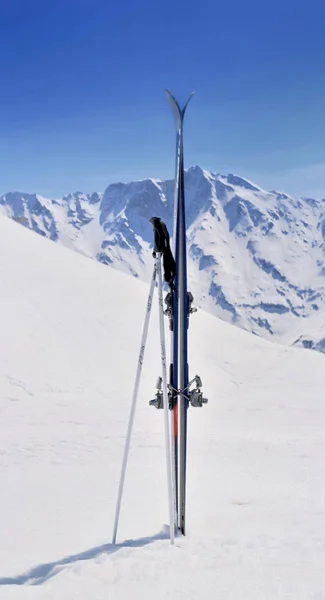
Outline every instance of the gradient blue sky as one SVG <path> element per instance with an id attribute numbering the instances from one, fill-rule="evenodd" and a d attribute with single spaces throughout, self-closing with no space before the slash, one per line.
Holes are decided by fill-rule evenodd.
<path id="1" fill-rule="evenodd" d="M 170 109 L 163 91 L 167 86 L 182 103 L 193 89 L 196 93 L 188 110 L 185 132 L 185 166 L 196 164 L 220 173 L 234 172 L 252 179 L 264 187 L 281 189 L 293 194 L 325 196 L 325 0 L 255 0 L 201 1 L 109 0 L 2 0 L 0 4 L 0 192 L 15 190 L 34 192 L 53 197 L 72 191 L 102 191 L 108 183 L 149 177 L 170 178 L 174 175 L 174 127 Z"/>

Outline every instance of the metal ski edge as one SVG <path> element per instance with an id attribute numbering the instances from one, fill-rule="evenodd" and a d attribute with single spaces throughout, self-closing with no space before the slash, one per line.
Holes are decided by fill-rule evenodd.
<path id="1" fill-rule="evenodd" d="M 179 389 L 181 390 L 179 398 L 179 443 L 180 447 L 179 468 L 180 474 L 179 505 L 179 522 L 181 533 L 185 536 L 186 508 L 186 468 L 187 458 L 186 454 L 187 448 L 187 412 L 188 404 L 187 395 L 188 377 L 188 342 L 187 319 L 187 264 L 186 241 L 185 197 L 184 182 L 183 153 L 183 141 L 181 138 L 181 154 L 179 164 L 179 187 L 178 194 L 179 198 L 178 215 L 178 243 L 177 264 L 176 268 L 177 278 L 176 284 L 179 301 Z"/>

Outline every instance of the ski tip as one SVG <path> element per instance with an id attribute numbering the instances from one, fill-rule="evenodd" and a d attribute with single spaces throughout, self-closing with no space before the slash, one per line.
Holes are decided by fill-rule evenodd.
<path id="1" fill-rule="evenodd" d="M 176 127 L 178 129 L 181 127 L 182 123 L 182 112 L 176 99 L 169 91 L 170 90 L 165 90 L 165 93 L 169 102 L 175 119 Z"/>
<path id="2" fill-rule="evenodd" d="M 172 100 L 178 107 L 181 112 L 180 106 L 174 95 L 167 89 L 165 89 L 165 93 L 169 101 Z M 184 110 L 195 93 L 195 91 L 192 91 L 189 96 L 188 99 L 185 104 L 183 109 L 181 110 Z"/>
<path id="3" fill-rule="evenodd" d="M 195 92 L 193 91 L 189 96 L 187 101 L 184 106 L 182 110 L 182 118 L 183 118 L 187 107 L 189 103 Z"/>
<path id="4" fill-rule="evenodd" d="M 183 110 L 182 112 L 184 113 L 190 101 L 194 95 L 195 93 L 195 91 L 192 91 L 188 98 L 188 99 L 185 105 L 184 106 Z"/>
<path id="5" fill-rule="evenodd" d="M 168 99 L 170 99 L 170 98 L 175 102 L 177 103 L 177 100 L 176 99 L 168 89 L 165 89 L 165 93 Z"/>
<path id="6" fill-rule="evenodd" d="M 170 104 L 176 121 L 177 127 L 181 126 L 185 113 L 187 107 L 189 103 L 195 92 L 193 91 L 189 96 L 183 108 L 181 109 L 179 104 L 175 97 L 173 96 L 169 90 L 165 89 L 165 93 Z"/>

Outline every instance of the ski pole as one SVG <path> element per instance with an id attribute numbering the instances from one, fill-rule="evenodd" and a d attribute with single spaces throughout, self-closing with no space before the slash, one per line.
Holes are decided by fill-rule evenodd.
<path id="1" fill-rule="evenodd" d="M 165 439 L 166 461 L 167 482 L 168 494 L 169 524 L 170 522 L 170 541 L 172 545 L 174 542 L 174 499 L 173 480 L 171 466 L 171 450 L 169 424 L 169 402 L 167 384 L 167 375 L 166 354 L 165 339 L 164 318 L 163 295 L 162 273 L 161 264 L 161 253 L 157 253 L 156 258 L 158 281 L 159 314 L 160 336 L 162 371 L 162 385 L 163 397 L 164 419 Z"/>
<path id="2" fill-rule="evenodd" d="M 157 266 L 155 262 L 151 280 L 143 329 L 142 334 L 137 368 L 133 393 L 125 443 L 122 466 L 121 471 L 117 499 L 112 541 L 112 545 L 116 543 L 116 539 L 123 491 L 126 471 L 130 445 L 134 419 L 136 405 L 138 394 L 144 356 L 147 338 L 154 292 L 157 270 Z"/>

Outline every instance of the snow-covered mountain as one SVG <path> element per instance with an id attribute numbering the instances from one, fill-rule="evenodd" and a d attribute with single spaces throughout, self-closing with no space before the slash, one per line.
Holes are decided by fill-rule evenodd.
<path id="1" fill-rule="evenodd" d="M 325 353 L 325 308 L 310 316 L 302 322 L 298 323 L 297 328 L 290 332 L 290 341 L 289 342 L 296 346 L 314 350 Z"/>
<path id="2" fill-rule="evenodd" d="M 264 337 L 286 335 L 302 324 L 300 336 L 304 336 L 304 321 L 325 308 L 325 200 L 299 199 L 274 191 L 268 192 L 248 181 L 235 175 L 217 175 L 196 166 L 187 170 L 185 182 L 186 191 L 189 264 L 189 287 L 194 295 L 195 303 L 223 319 Z M 173 181 L 149 180 L 136 182 L 111 184 L 102 194 L 85 195 L 81 193 L 71 194 L 59 200 L 49 200 L 40 196 L 14 193 L 0 196 L 0 211 L 40 233 L 99 261 L 146 280 L 152 268 L 151 250 L 153 231 L 148 219 L 152 216 L 159 216 L 164 219 L 171 231 L 173 207 Z"/>
<path id="3" fill-rule="evenodd" d="M 325 460 L 324 355 L 274 344 L 231 326 L 201 310 L 191 318 L 189 357 L 190 373 L 200 373 L 209 404 L 202 409 L 189 408 L 187 476 L 187 537 L 176 537 L 175 547 L 169 546 L 163 415 L 149 405 L 160 369 L 159 333 L 156 301 L 149 331 L 116 546 L 111 544 L 117 490 L 148 289 L 144 283 L 55 245 L 0 216 L 0 516 L 0 600 L 268 600 L 324 600 Z"/>
<path id="4" fill-rule="evenodd" d="M 49 239 L 62 242 L 65 246 L 69 247 L 89 256 L 96 256 L 96 238 L 100 237 L 100 227 L 95 228 L 98 223 L 98 206 L 103 198 L 101 193 L 85 194 L 78 192 L 67 195 L 60 199 L 48 199 L 37 194 L 28 194 L 16 192 L 0 195 L 0 213 L 8 216 L 16 221 Z"/>

